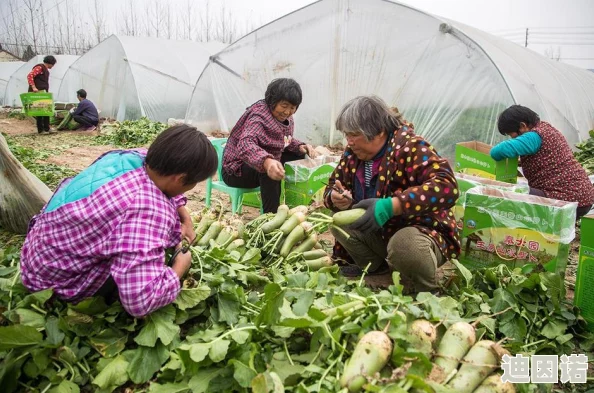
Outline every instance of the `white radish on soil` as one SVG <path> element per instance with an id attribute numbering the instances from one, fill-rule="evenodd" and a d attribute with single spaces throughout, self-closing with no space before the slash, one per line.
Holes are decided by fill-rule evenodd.
<path id="1" fill-rule="evenodd" d="M 439 343 L 434 363 L 443 369 L 443 373 L 448 377 L 457 368 L 460 361 L 469 350 L 476 343 L 476 334 L 475 329 L 471 324 L 464 322 L 457 322 L 449 327 Z"/>
<path id="2" fill-rule="evenodd" d="M 307 251 L 302 253 L 303 258 L 307 260 L 316 259 L 329 255 L 324 250 L 320 249 L 314 249 L 316 250 Z"/>
<path id="3" fill-rule="evenodd" d="M 515 393 L 516 390 L 513 384 L 509 382 L 503 382 L 501 379 L 501 374 L 497 373 L 489 376 L 475 389 L 473 393 Z"/>
<path id="4" fill-rule="evenodd" d="M 332 260 L 329 256 L 325 256 L 317 259 L 314 259 L 304 260 L 304 264 L 312 271 L 316 271 L 324 267 L 328 267 L 334 265 Z"/>
<path id="5" fill-rule="evenodd" d="M 295 227 L 306 220 L 306 215 L 300 212 L 296 212 L 296 213 L 288 217 L 285 222 L 281 225 L 279 229 L 283 234 L 283 236 L 287 236 Z"/>
<path id="6" fill-rule="evenodd" d="M 280 256 L 287 257 L 291 250 L 298 242 L 303 240 L 311 229 L 312 225 L 308 222 L 303 222 L 295 227 L 289 234 L 286 238 L 280 250 Z"/>
<path id="7" fill-rule="evenodd" d="M 274 230 L 280 228 L 285 221 L 289 213 L 289 209 L 287 205 L 280 205 L 274 218 L 268 221 L 261 226 L 261 229 L 264 234 L 268 234 Z"/>
<path id="8" fill-rule="evenodd" d="M 303 205 L 299 205 L 294 207 L 289 210 L 289 214 L 292 215 L 296 214 L 298 212 L 303 213 L 301 214 L 307 215 L 309 209 L 307 206 Z"/>
<path id="9" fill-rule="evenodd" d="M 493 373 L 499 364 L 499 360 L 493 348 L 495 342 L 488 340 L 481 340 L 472 346 L 464 358 L 459 370 L 451 381 L 446 385 L 462 393 L 472 393 L 489 375 Z"/>
<path id="10" fill-rule="evenodd" d="M 204 247 L 209 245 L 210 244 L 210 240 L 214 240 L 219 234 L 222 230 L 223 228 L 223 224 L 218 221 L 214 221 L 210 226 L 206 232 L 203 237 L 201 237 L 197 244 L 199 246 Z"/>
<path id="11" fill-rule="evenodd" d="M 392 343 L 390 338 L 385 332 L 379 331 L 372 331 L 367 333 L 359 340 L 351 357 L 346 363 L 340 382 L 341 387 L 346 387 L 351 392 L 359 392 L 367 380 L 368 375 L 370 377 L 381 370 L 387 363 L 390 358 L 392 351 Z"/>
<path id="12" fill-rule="evenodd" d="M 318 239 L 318 237 L 316 233 L 311 233 L 309 236 L 298 245 L 293 248 L 292 252 L 299 253 L 307 252 L 308 251 L 312 250 L 316 243 Z"/>
<path id="13" fill-rule="evenodd" d="M 437 329 L 430 321 L 422 319 L 418 319 L 412 322 L 408 330 L 411 346 L 419 352 L 424 354 L 429 360 L 432 358 L 434 351 L 433 347 L 437 337 Z"/>

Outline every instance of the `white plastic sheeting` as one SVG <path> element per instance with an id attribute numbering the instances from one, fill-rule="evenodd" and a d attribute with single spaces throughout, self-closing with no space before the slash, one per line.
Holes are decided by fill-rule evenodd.
<path id="1" fill-rule="evenodd" d="M 41 55 L 37 55 L 22 66 L 12 74 L 6 88 L 4 96 L 4 105 L 15 106 L 21 106 L 20 94 L 28 91 L 28 87 L 27 76 L 35 65 L 42 63 L 45 56 Z M 49 84 L 49 91 L 53 93 L 55 100 L 65 73 L 72 63 L 80 57 L 73 55 L 55 55 L 57 62 L 50 71 Z"/>
<path id="2" fill-rule="evenodd" d="M 21 61 L 16 61 L 14 62 L 0 62 L 0 105 L 4 105 L 4 97 L 6 90 L 7 85 L 12 74 L 21 67 L 25 63 Z"/>
<path id="3" fill-rule="evenodd" d="M 384 0 L 321 0 L 270 23 L 240 39 L 212 58 L 200 77 L 187 110 L 185 119 L 207 132 L 216 130 L 229 131 L 248 105 L 263 97 L 267 85 L 273 78 L 290 77 L 299 81 L 303 91 L 303 102 L 295 115 L 297 138 L 317 144 L 342 142 L 342 137 L 334 128 L 334 121 L 342 105 L 357 95 L 377 94 L 391 105 L 397 106 L 407 119 L 415 124 L 416 131 L 436 146 L 442 155 L 453 157 L 455 142 L 477 140 L 492 144 L 502 139 L 497 130 L 496 119 L 501 110 L 515 103 L 529 106 L 564 132 L 571 144 L 587 136 L 587 131 L 594 126 L 594 74 L 547 59 L 531 51 L 472 28 L 422 12 L 408 6 Z"/>
<path id="4" fill-rule="evenodd" d="M 72 65 L 66 74 L 58 96 L 59 101 L 72 101 L 76 99 L 76 91 L 82 88 L 86 90 L 89 98 L 101 111 L 101 116 L 115 118 L 119 120 L 136 119 L 144 116 L 157 121 L 165 121 L 169 118 L 183 118 L 192 92 L 200 73 L 208 62 L 209 56 L 223 49 L 225 44 L 213 42 L 205 44 L 191 41 L 175 41 L 163 39 L 120 36 L 112 35 L 84 55 Z"/>

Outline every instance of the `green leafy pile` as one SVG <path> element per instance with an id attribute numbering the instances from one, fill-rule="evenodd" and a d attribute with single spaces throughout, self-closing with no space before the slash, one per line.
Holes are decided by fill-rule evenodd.
<path id="1" fill-rule="evenodd" d="M 587 332 L 585 320 L 579 316 L 578 310 L 566 297 L 566 292 L 562 275 L 555 273 L 535 270 L 526 274 L 519 268 L 512 270 L 504 265 L 471 272 L 459 263 L 455 262 L 459 273 L 452 282 L 448 290 L 451 295 L 456 297 L 463 311 L 463 318 L 474 319 L 485 313 L 496 313 L 500 315 L 480 321 L 494 339 L 506 339 L 508 349 L 514 353 L 541 354 L 567 354 L 586 351 L 591 352 L 594 348 L 594 336 Z"/>
<path id="2" fill-rule="evenodd" d="M 22 110 L 15 109 L 13 110 L 12 110 L 8 113 L 7 118 L 12 119 L 24 120 L 28 118 L 28 117 L 24 112 L 23 114 Z"/>
<path id="3" fill-rule="evenodd" d="M 55 189 L 60 182 L 65 178 L 76 175 L 77 172 L 69 168 L 50 163 L 42 162 L 50 156 L 49 153 L 22 146 L 13 138 L 7 135 L 3 134 L 12 153 L 19 161 L 28 170 L 51 189 Z"/>
<path id="4" fill-rule="evenodd" d="M 151 143 L 157 135 L 167 128 L 166 124 L 158 122 L 154 122 L 144 117 L 138 120 L 126 120 L 122 122 L 117 122 L 110 124 L 102 125 L 101 130 L 101 135 L 95 136 L 95 143 L 105 145 L 111 144 L 115 146 L 128 148 L 141 147 Z"/>
<path id="5" fill-rule="evenodd" d="M 527 274 L 502 267 L 471 272 L 459 265 L 445 297 L 421 292 L 415 299 L 403 294 L 397 273 L 393 274 L 393 285 L 384 290 L 374 291 L 362 285 L 362 281 L 345 281 L 335 265 L 311 271 L 303 264 L 281 261 L 266 264 L 259 248 L 228 251 L 211 242 L 210 248 L 192 247 L 193 263 L 176 301 L 143 319 L 135 319 L 126 314 L 119 303 L 108 304 L 98 296 L 74 305 L 55 300 L 50 290 L 29 294 L 23 286 L 19 274 L 19 249 L 10 247 L 0 257 L 0 383 L 3 392 L 108 392 L 125 390 L 156 392 L 331 392 L 340 391 L 339 379 L 360 337 L 371 330 L 385 330 L 393 343 L 394 349 L 388 367 L 378 375 L 368 377 L 367 391 L 392 391 L 385 386 L 413 388 L 418 392 L 434 392 L 426 381 L 432 368 L 431 360 L 415 353 L 407 327 L 412 320 L 426 319 L 440 327 L 440 334 L 457 321 L 477 321 L 477 339 L 506 340 L 503 344 L 514 353 L 562 354 L 572 352 L 579 338 L 581 349 L 589 351 L 593 339 L 581 330 L 583 322 L 566 302 L 561 277 L 544 271 Z M 532 385 L 518 385 L 521 391 L 534 391 Z"/>
<path id="6" fill-rule="evenodd" d="M 580 163 L 586 170 L 589 175 L 594 174 L 594 129 L 589 131 L 590 138 L 582 143 L 576 144 L 577 151 L 574 153 L 576 158 Z"/>

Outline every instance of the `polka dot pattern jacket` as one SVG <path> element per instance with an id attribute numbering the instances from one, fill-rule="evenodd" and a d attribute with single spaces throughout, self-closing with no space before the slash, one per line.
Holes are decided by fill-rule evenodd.
<path id="1" fill-rule="evenodd" d="M 447 160 L 439 156 L 432 146 L 421 137 L 416 135 L 411 126 L 403 126 L 389 137 L 384 155 L 375 160 L 373 174 L 375 185 L 375 195 L 363 195 L 364 199 L 368 198 L 399 197 L 402 207 L 402 214 L 391 219 L 383 226 L 382 235 L 386 245 L 391 237 L 399 230 L 406 227 L 413 226 L 432 238 L 439 247 L 446 259 L 458 258 L 460 251 L 460 240 L 457 225 L 451 209 L 455 204 L 459 195 L 458 186 L 452 170 Z M 333 205 L 330 196 L 331 186 L 339 179 L 345 188 L 351 191 L 365 187 L 361 183 L 365 164 L 354 155 L 348 145 L 340 161 L 329 180 L 329 186 L 325 191 L 325 203 L 328 208 L 338 211 Z M 349 260 L 348 256 L 337 242 L 334 251 L 334 257 Z M 355 203 L 359 202 L 360 194 L 353 192 Z"/>

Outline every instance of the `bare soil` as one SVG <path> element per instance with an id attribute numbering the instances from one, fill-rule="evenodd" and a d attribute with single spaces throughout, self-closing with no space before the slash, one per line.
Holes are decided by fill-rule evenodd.
<path id="1" fill-rule="evenodd" d="M 66 167 L 76 171 L 80 171 L 92 163 L 98 156 L 114 148 L 113 146 L 95 145 L 94 136 L 98 135 L 98 131 L 89 132 L 83 131 L 62 131 L 47 135 L 41 135 L 37 134 L 34 120 L 29 118 L 22 120 L 14 118 L 6 118 L 6 113 L 0 113 L 0 132 L 10 135 L 21 145 L 42 151 L 48 156 L 42 161 Z M 579 231 L 576 231 L 576 238 L 572 241 L 566 274 L 566 287 L 568 291 L 567 297 L 572 301 L 578 260 L 579 244 Z M 185 195 L 188 197 L 188 208 L 192 211 L 198 211 L 205 207 L 205 183 L 201 183 Z M 365 281 L 371 287 L 387 287 L 392 283 L 391 274 L 374 276 L 366 276 Z M 260 216 L 260 211 L 256 208 L 244 206 L 242 210 L 242 217 L 246 222 Z M 228 195 L 213 190 L 212 198 L 216 201 L 221 201 L 224 206 L 230 210 L 230 200 Z M 453 269 L 452 264 L 445 264 L 438 272 L 438 278 L 442 283 L 447 280 L 449 271 Z M 334 240 L 330 233 L 326 233 L 321 236 L 328 244 L 332 244 Z M 336 147 L 326 146 L 334 151 Z"/>

